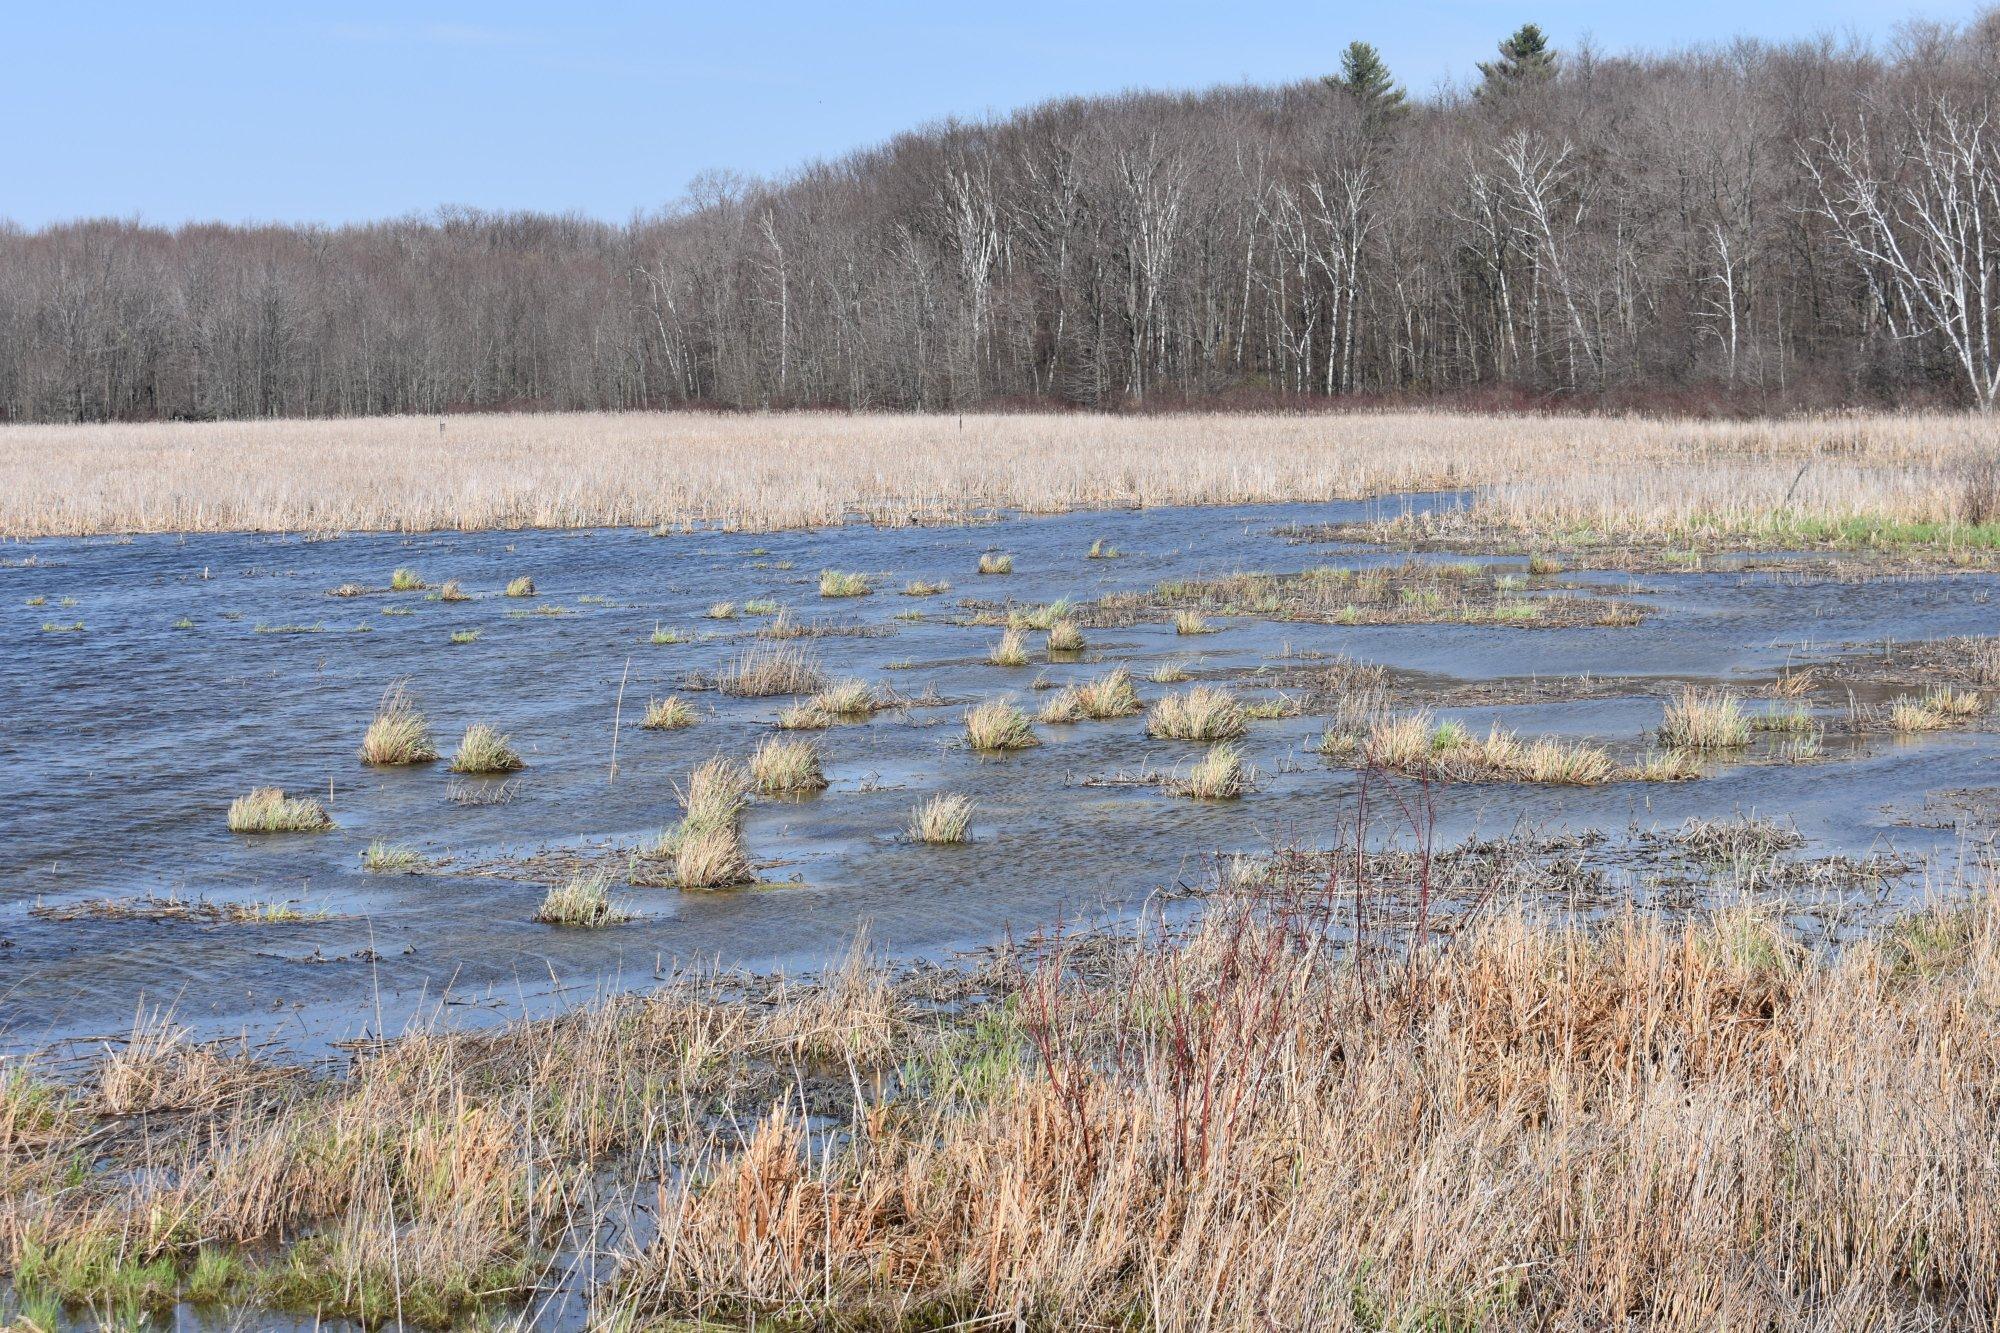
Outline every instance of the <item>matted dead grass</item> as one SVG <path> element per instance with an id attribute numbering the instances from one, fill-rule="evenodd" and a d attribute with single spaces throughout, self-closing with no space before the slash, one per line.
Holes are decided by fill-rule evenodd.
<path id="1" fill-rule="evenodd" d="M 1757 530 L 1783 510 L 1834 523 L 1867 519 L 1946 525 L 1961 519 L 1967 461 L 2000 446 L 2000 425 L 1969 415 L 1858 415 L 1747 422 L 1392 413 L 1133 417 L 1063 414 L 958 416 L 799 414 L 717 416 L 644 413 L 480 415 L 402 419 L 0 426 L 0 536 L 152 531 L 501 529 L 531 527 L 723 525 L 756 530 L 828 525 L 859 518 L 897 524 L 955 521 L 999 506 L 1042 512 L 1102 507 L 1307 501 L 1476 486 L 1497 487 L 1486 510 L 1495 528 L 1659 533 L 1705 527 Z"/>

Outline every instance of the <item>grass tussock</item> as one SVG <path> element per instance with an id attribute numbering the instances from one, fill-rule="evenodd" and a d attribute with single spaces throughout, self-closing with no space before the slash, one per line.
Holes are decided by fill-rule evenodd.
<path id="1" fill-rule="evenodd" d="M 1084 635 L 1073 620 L 1065 618 L 1054 621 L 1048 628 L 1047 647 L 1051 653 L 1073 654 L 1083 652 L 1087 645 Z"/>
<path id="2" fill-rule="evenodd" d="M 760 794 L 769 796 L 796 795 L 823 790 L 828 785 L 818 747 L 810 741 L 769 737 L 763 741 L 751 755 L 749 766 L 754 788 Z"/>
<path id="3" fill-rule="evenodd" d="M 819 595 L 824 598 L 850 598 L 869 594 L 872 590 L 869 580 L 865 575 L 828 569 L 821 572 L 819 580 Z"/>
<path id="4" fill-rule="evenodd" d="M 381 698 L 375 715 L 365 732 L 359 751 L 361 762 L 377 766 L 403 766 L 434 761 L 440 757 L 433 743 L 428 722 L 403 681 L 390 685 Z"/>
<path id="5" fill-rule="evenodd" d="M 1008 575 L 1014 571 L 1013 558 L 1010 554 L 989 552 L 980 554 L 977 564 L 977 574 L 984 576 Z"/>
<path id="6" fill-rule="evenodd" d="M 1142 710 L 1129 670 L 1120 667 L 1090 682 L 1063 687 L 1045 702 L 1039 714 L 1039 720 L 1045 723 L 1071 723 L 1083 720 L 1105 720 L 1135 715 Z"/>
<path id="7" fill-rule="evenodd" d="M 1182 636 L 1201 635 L 1216 632 L 1215 627 L 1200 613 L 1189 609 L 1175 613 L 1173 621 L 1176 634 Z"/>
<path id="8" fill-rule="evenodd" d="M 1011 668 L 1025 666 L 1030 660 L 1023 631 L 1009 627 L 989 651 L 987 661 L 992 665 Z"/>
<path id="9" fill-rule="evenodd" d="M 1241 738 L 1247 731 L 1247 716 L 1242 706 L 1229 690 L 1214 686 L 1198 685 L 1188 690 L 1166 695 L 1157 701 L 1148 716 L 1147 732 L 1155 738 L 1209 742 Z"/>
<path id="10" fill-rule="evenodd" d="M 505 586 L 505 596 L 512 598 L 524 598 L 536 596 L 536 585 L 532 577 L 525 575 L 513 577 Z"/>
<path id="11" fill-rule="evenodd" d="M 854 720 L 870 716 L 884 706 L 884 699 L 871 684 L 857 677 L 846 677 L 832 683 L 811 697 L 806 706 L 833 719 Z"/>
<path id="12" fill-rule="evenodd" d="M 672 694 L 659 699 L 649 699 L 640 726 L 644 729 L 658 731 L 678 730 L 694 725 L 697 719 L 692 707 L 678 694 Z"/>
<path id="13" fill-rule="evenodd" d="M 716 686 L 726 695 L 754 698 L 814 694 L 825 687 L 825 678 L 815 655 L 796 645 L 776 647 L 758 644 L 740 653 L 727 664 L 717 679 Z"/>
<path id="14" fill-rule="evenodd" d="M 280 787 L 263 787 L 237 798 L 230 805 L 227 815 L 227 827 L 231 832 L 253 834 L 326 831 L 335 825 L 322 804 L 316 798 L 288 796 Z"/>
<path id="15" fill-rule="evenodd" d="M 579 874 L 549 888 L 534 917 L 536 922 L 564 927 L 593 928 L 615 924 L 630 918 L 611 903 L 608 879 L 602 874 Z"/>
<path id="16" fill-rule="evenodd" d="M 1110 544 L 1101 539 L 1094 539 L 1087 553 L 1087 559 L 1114 559 L 1121 558 L 1122 552 L 1114 545 Z"/>
<path id="17" fill-rule="evenodd" d="M 525 767 L 523 759 L 511 745 L 509 737 L 488 724 L 476 723 L 469 726 L 463 734 L 449 767 L 451 772 L 468 775 L 496 774 L 517 771 Z"/>
<path id="18" fill-rule="evenodd" d="M 741 821 L 752 783 L 752 775 L 741 763 L 717 756 L 694 770 L 685 785 L 675 788 L 684 811 L 680 823 L 664 837 L 658 852 L 672 863 L 676 883 L 683 889 L 702 890 L 733 887 L 753 882 L 754 874 L 741 833 Z"/>
<path id="19" fill-rule="evenodd" d="M 907 582 L 902 590 L 903 595 L 913 597 L 930 597 L 949 591 L 951 586 L 948 582 L 914 579 Z"/>
<path id="20" fill-rule="evenodd" d="M 830 729 L 836 720 L 833 716 L 808 702 L 795 702 L 782 709 L 775 720 L 775 725 L 779 730 L 802 731 L 816 731 Z"/>
<path id="21" fill-rule="evenodd" d="M 422 591 L 427 589 L 429 585 L 414 568 L 400 567 L 392 572 L 390 583 L 391 590 L 401 592 Z"/>
<path id="22" fill-rule="evenodd" d="M 729 601 L 723 601 L 712 604 L 705 613 L 707 618 L 717 620 L 728 620 L 737 618 L 739 611 L 736 603 Z"/>
<path id="23" fill-rule="evenodd" d="M 969 841 L 971 822 L 976 807 L 972 798 L 957 794 L 942 794 L 933 797 L 912 809 L 906 834 L 913 842 L 938 845 L 961 844 Z"/>
<path id="24" fill-rule="evenodd" d="M 1666 748 L 1703 752 L 1734 750 L 1748 746 L 1751 739 L 1751 726 L 1736 696 L 1726 692 L 1703 691 L 1686 685 L 1667 702 L 1662 722 L 1657 734 L 1659 743 Z"/>
<path id="25" fill-rule="evenodd" d="M 996 699 L 984 702 L 967 711 L 964 728 L 966 741 L 976 751 L 984 753 L 1011 751 L 1030 748 L 1040 743 L 1026 714 L 1009 700 Z"/>
<path id="26" fill-rule="evenodd" d="M 1988 709 L 1982 697 L 1973 691 L 1934 687 L 1917 696 L 1901 696 L 1891 701 L 1886 714 L 1888 726 L 1893 731 L 1906 734 L 1942 730 L 1983 715 Z"/>
<path id="27" fill-rule="evenodd" d="M 456 579 L 448 579 L 440 587 L 437 594 L 437 599 L 442 602 L 463 602 L 472 600 L 472 596 L 464 590 L 460 582 Z"/>
<path id="28" fill-rule="evenodd" d="M 1176 794 L 1202 800 L 1236 799 L 1250 788 L 1255 776 L 1239 746 L 1232 742 L 1224 742 L 1210 748 L 1203 757 L 1192 764 L 1185 774 L 1168 780 L 1167 788 Z"/>
<path id="29" fill-rule="evenodd" d="M 1434 721 L 1429 713 L 1417 712 L 1379 721 L 1351 750 L 1360 763 L 1416 777 L 1459 782 L 1504 782 L 1572 786 L 1596 786 L 1623 776 L 1605 750 L 1583 742 L 1567 743 L 1549 737 L 1526 743 L 1496 726 L 1480 739 L 1456 720 Z"/>
<path id="30" fill-rule="evenodd" d="M 390 874 L 419 874 L 431 865 L 429 858 L 410 848 L 377 840 L 371 842 L 361 855 L 362 868 L 369 873 Z"/>

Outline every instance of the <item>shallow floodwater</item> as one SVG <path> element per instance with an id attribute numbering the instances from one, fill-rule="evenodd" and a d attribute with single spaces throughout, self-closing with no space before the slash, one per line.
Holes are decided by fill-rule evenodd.
<path id="1" fill-rule="evenodd" d="M 1324 718 L 1257 722 L 1248 742 L 1262 785 L 1242 801 L 1200 804 L 1147 787 L 1083 785 L 1084 779 L 1187 764 L 1200 747 L 1146 738 L 1142 719 L 1041 728 L 1039 749 L 986 759 L 957 746 L 963 704 L 1009 691 L 1032 711 L 1034 682 L 1084 679 L 1124 662 L 1140 677 L 1169 657 L 1206 672 L 1278 664 L 1285 653 L 1343 653 L 1427 685 L 1590 675 L 1751 683 L 1784 666 L 1896 641 L 1995 632 L 1994 577 L 1818 582 L 1772 573 L 1577 575 L 1647 609 L 1642 624 L 1577 630 L 1458 625 L 1338 626 L 1223 618 L 1215 635 L 1179 638 L 1168 623 L 1094 632 L 1081 660 L 1009 669 L 984 662 L 998 629 L 940 623 L 967 597 L 1033 604 L 1151 586 L 1164 578 L 1402 560 L 1401 553 L 1288 542 L 1274 531 L 1429 503 L 1423 498 L 1376 503 L 1073 514 L 959 527 L 657 537 L 638 531 L 47 540 L 0 550 L 0 1048 L 122 1033 L 142 1007 L 167 1006 L 195 1030 L 308 1050 L 427 1016 L 504 1018 L 695 966 L 808 969 L 847 949 L 859 932 L 891 956 L 935 954 L 1129 907 L 1157 890 L 1207 878 L 1213 853 L 1328 842 L 1350 813 L 1357 775 L 1310 753 Z M 804 801 L 758 800 L 744 826 L 765 883 L 719 894 L 630 887 L 617 896 L 638 919 L 596 932 L 533 923 L 544 884 L 484 868 L 555 845 L 599 851 L 648 843 L 679 816 L 672 784 L 713 753 L 747 754 L 785 701 L 693 693 L 700 723 L 671 734 L 639 730 L 642 707 L 756 642 L 757 619 L 706 620 L 712 602 L 782 601 L 797 617 L 870 631 L 801 640 L 829 672 L 948 701 L 818 733 L 832 787 Z M 1441 836 L 1540 828 L 1627 830 L 1740 811 L 1794 818 L 1816 853 L 1948 849 L 1954 832 L 1898 819 L 1934 792 L 1994 785 L 2000 748 L 1990 731 L 1834 744 L 1817 763 L 1719 765 L 1701 782 L 1571 789 L 1479 785 L 1436 789 Z M 506 804 L 460 805 L 442 764 L 399 770 L 364 768 L 354 751 L 385 685 L 406 677 L 447 755 L 466 724 L 485 720 L 510 733 L 528 763 Z M 1595 739 L 1630 755 L 1660 718 L 1659 698 L 1641 695 L 1452 710 L 1473 726 Z M 253 925 L 35 916 L 38 905 L 143 895 L 295 903 L 309 919 Z M 223 826 L 230 800 L 262 784 L 321 796 L 339 826 L 328 834 L 243 837 Z M 961 848 L 914 847 L 899 837 L 910 807 L 937 790 L 976 798 L 975 842 Z M 410 592 L 328 597 L 342 582 L 384 588 L 398 565 L 462 583 L 475 600 L 447 603 Z M 359 853 L 378 838 L 442 859 L 436 874 L 367 875 Z M 822 567 L 870 574 L 873 595 L 832 601 L 816 595 Z M 1012 553 L 1014 574 L 980 578 L 973 567 L 985 549 Z M 907 579 L 949 580 L 951 592 L 925 600 L 899 595 Z M 534 600 L 499 595 L 517 574 L 536 580 Z M 657 624 L 695 637 L 675 646 L 647 641 Z M 1096 538 L 1121 550 L 1118 560 L 1085 558 Z"/>

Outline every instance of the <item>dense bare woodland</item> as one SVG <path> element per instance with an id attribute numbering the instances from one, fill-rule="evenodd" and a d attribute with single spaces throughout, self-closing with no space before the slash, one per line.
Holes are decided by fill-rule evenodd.
<path id="1" fill-rule="evenodd" d="M 1054 102 L 992 124 L 936 126 L 773 183 L 705 177 L 676 208 L 620 226 L 575 217 L 464 212 L 338 228 L 191 226 L 171 230 L 109 220 L 0 232 L 0 418 L 48 420 L 373 414 L 480 408 L 623 408 L 683 405 L 938 408 L 1028 401 L 1096 407 L 1349 399 L 1358 395 L 1562 396 L 1596 404 L 1993 403 L 2000 386 L 2000 21 L 1990 14 L 1965 31 L 1910 28 L 1889 51 L 1816 42 L 1615 58 L 1510 40 L 1474 87 L 1406 101 L 1377 68 L 1299 84 Z"/>

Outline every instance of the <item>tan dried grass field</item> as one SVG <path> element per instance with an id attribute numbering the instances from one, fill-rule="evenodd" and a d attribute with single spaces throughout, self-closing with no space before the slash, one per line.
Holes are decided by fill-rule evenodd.
<path id="1" fill-rule="evenodd" d="M 1565 416 L 1499 416 L 1407 411 L 1332 415 L 1106 415 L 562 414 L 0 427 L 0 535 L 17 537 L 131 532 L 401 530 L 712 524 L 757 531 L 834 524 L 858 518 L 885 523 L 949 522 L 1002 506 L 1038 512 L 1104 507 L 1315 501 L 1441 488 L 1487 487 L 1481 526 L 1531 533 L 1578 530 L 1641 538 L 1709 529 L 1757 533 L 1787 526 L 1786 514 L 1828 523 L 1960 524 L 1974 461 L 2000 452 L 2000 426 L 1976 415 L 1856 415 L 1745 422 Z"/>

